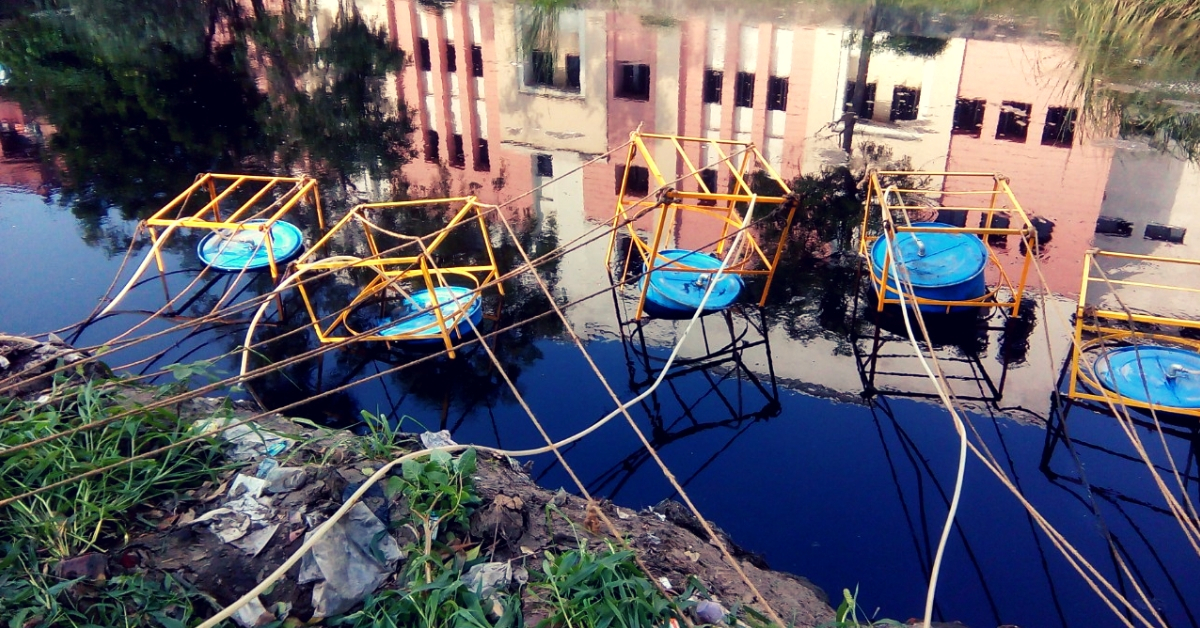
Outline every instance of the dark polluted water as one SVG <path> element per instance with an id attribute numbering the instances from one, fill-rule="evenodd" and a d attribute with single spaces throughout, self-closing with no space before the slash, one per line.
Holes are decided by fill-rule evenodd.
<path id="1" fill-rule="evenodd" d="M 952 4 L 913 11 L 882 2 L 846 10 L 807 5 L 768 5 L 740 9 L 564 6 L 551 9 L 552 32 L 528 30 L 530 7 L 481 1 L 445 4 L 363 0 L 348 14 L 327 3 L 284 7 L 278 17 L 305 27 L 286 53 L 266 46 L 252 9 L 211 3 L 228 34 L 209 38 L 213 24 L 174 14 L 154 48 L 111 44 L 112 15 L 80 5 L 72 16 L 0 12 L 17 39 L 37 28 L 64 29 L 68 50 L 0 51 L 11 77 L 0 95 L 4 145 L 0 199 L 0 329 L 13 333 L 59 332 L 83 347 L 163 331 L 211 310 L 227 292 L 235 303 L 273 288 L 267 275 L 202 277 L 171 320 L 146 317 L 197 279 L 196 233 L 184 233 L 165 255 L 166 276 L 152 270 L 111 315 L 79 331 L 68 327 L 90 315 L 119 272 L 121 286 L 146 253 L 144 238 L 121 269 L 137 223 L 205 171 L 306 172 L 318 177 L 326 211 L 335 218 L 360 202 L 474 193 L 488 203 L 509 202 L 520 245 L 536 256 L 592 233 L 612 215 L 623 155 L 595 159 L 623 146 L 631 130 L 751 140 L 790 182 L 800 176 L 817 208 L 792 229 L 768 304 L 707 316 L 684 340 L 679 365 L 629 412 L 703 514 L 772 566 L 807 577 L 835 597 L 856 589 L 863 608 L 900 620 L 921 616 L 929 573 L 956 478 L 959 438 L 894 318 L 877 344 L 852 254 L 861 211 L 858 180 L 868 167 L 1005 173 L 1039 233 L 1041 279 L 1029 279 L 1036 297 L 1014 323 L 992 314 L 986 330 L 955 333 L 953 321 L 936 323 L 949 336 L 938 351 L 971 428 L 1026 500 L 1144 616 L 1152 606 L 1170 626 L 1197 626 L 1200 563 L 1127 436 L 1107 413 L 1055 404 L 1085 252 L 1092 247 L 1177 258 L 1200 258 L 1189 236 L 1200 179 L 1186 125 L 1195 61 L 1187 47 L 1133 64 L 1094 55 L 1094 35 L 1047 8 L 1031 15 L 968 14 Z M 366 410 L 412 429 L 450 429 L 459 442 L 519 449 L 545 444 L 483 350 L 467 346 L 456 359 L 425 360 L 360 345 L 328 352 L 249 386 L 268 405 L 353 430 Z M 1008 489 L 972 455 L 940 578 L 935 616 L 973 626 L 1121 626 Z M 630 324 L 635 293 L 592 295 L 609 285 L 605 235 L 540 268 L 540 274 L 619 400 L 645 393 L 686 326 L 686 321 L 650 321 L 638 334 Z M 519 392 L 553 439 L 567 437 L 611 412 L 616 405 L 558 320 L 550 315 L 495 336 L 494 351 Z M 633 509 L 678 496 L 621 415 L 564 453 L 588 491 Z M 108 362 L 150 374 L 176 363 L 212 359 L 223 374 L 234 374 L 250 311 L 114 351 Z M 262 360 L 279 360 L 316 347 L 313 334 L 295 333 L 307 320 L 294 293 L 257 333 Z M 1136 427 L 1161 473 L 1169 449 L 1191 498 L 1197 499 L 1195 423 L 1186 423 L 1164 436 Z M 550 300 L 528 276 L 510 281 L 495 326 L 504 327 L 549 311 Z M 667 236 L 682 249 L 713 240 L 712 227 L 680 219 Z M 543 486 L 576 489 L 552 456 L 535 457 L 532 474 Z M 521 262 L 513 240 L 495 223 L 490 232 L 503 272 Z M 1080 66 L 1110 85 L 1137 87 L 1079 93 L 1071 81 Z M 1143 300 L 1161 314 L 1191 317 L 1195 300 Z M 1008 269 L 1025 253 L 1013 238 L 994 245 Z M 429 229 L 437 214 L 396 217 L 396 229 Z M 295 216 L 311 243 L 321 234 L 308 208 Z M 325 306 L 346 295 L 348 284 L 331 283 L 319 293 Z M 1088 119 L 1088 106 L 1100 101 L 1124 118 Z M 1154 278 L 1152 269 L 1124 264 L 1113 277 Z M 1128 59 L 1142 58 L 1125 37 L 1108 44 Z M 464 238 L 449 255 L 470 259 L 481 250 Z M 943 210 L 936 220 L 963 224 L 969 216 Z M 204 80 L 214 88 L 202 94 L 179 88 Z M 338 245 L 362 251 L 360 235 Z"/>

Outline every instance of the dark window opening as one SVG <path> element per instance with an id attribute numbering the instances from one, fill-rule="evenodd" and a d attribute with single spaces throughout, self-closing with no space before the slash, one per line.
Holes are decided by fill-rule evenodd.
<path id="1" fill-rule="evenodd" d="M 474 162 L 476 171 L 490 171 L 490 159 L 488 149 L 488 141 L 482 137 L 477 140 Z"/>
<path id="2" fill-rule="evenodd" d="M 537 50 L 532 50 L 530 54 L 530 75 L 527 85 L 548 86 L 553 86 L 554 78 L 554 58 L 552 52 Z"/>
<path id="3" fill-rule="evenodd" d="M 706 69 L 704 74 L 703 87 L 703 102 L 709 104 L 718 104 L 721 102 L 723 89 L 723 71 L 720 70 Z"/>
<path id="4" fill-rule="evenodd" d="M 896 86 L 893 91 L 890 115 L 890 121 L 909 121 L 917 119 L 920 91 L 919 89 L 903 86 Z"/>
<path id="5" fill-rule="evenodd" d="M 1033 253 L 1041 257 L 1046 251 L 1046 246 L 1051 242 L 1056 224 L 1052 221 L 1043 217 L 1037 216 L 1030 217 L 1030 222 L 1034 229 L 1036 237 L 1036 246 Z M 1022 255 L 1027 254 L 1026 240 L 1021 237 L 1019 250 Z"/>
<path id="6" fill-rule="evenodd" d="M 446 71 L 452 73 L 457 71 L 457 54 L 456 49 L 452 44 L 448 44 L 446 50 Z"/>
<path id="7" fill-rule="evenodd" d="M 1058 107 L 1049 107 L 1041 141 L 1042 145 L 1047 145 L 1063 147 L 1068 147 L 1072 146 L 1076 123 L 1077 110 L 1072 108 Z"/>
<path id="8" fill-rule="evenodd" d="M 966 210 L 946 209 L 939 209 L 935 218 L 935 222 L 946 224 L 957 227 L 965 227 L 967 222 L 967 216 L 968 212 Z"/>
<path id="9" fill-rule="evenodd" d="M 718 174 L 716 169 L 709 168 L 702 171 L 698 174 L 710 193 L 718 193 Z M 698 205 L 712 206 L 716 204 L 716 199 L 701 199 L 697 201 Z M 699 191 L 703 191 L 701 188 Z"/>
<path id="10" fill-rule="evenodd" d="M 649 171 L 646 167 L 638 166 L 630 166 L 628 170 L 628 175 L 626 180 L 626 173 L 624 164 L 616 166 L 616 190 L 618 194 L 620 193 L 623 179 L 625 180 L 625 191 L 626 195 L 645 195 L 649 193 Z"/>
<path id="11" fill-rule="evenodd" d="M 1130 237 L 1133 232 L 1133 223 L 1124 219 L 1114 217 L 1100 216 L 1097 221 L 1095 233 L 1101 235 L 1106 235 L 1120 237 Z"/>
<path id="12" fill-rule="evenodd" d="M 417 60 L 421 70 L 428 71 L 432 70 L 430 48 L 429 40 L 425 38 L 418 38 Z"/>
<path id="13" fill-rule="evenodd" d="M 767 110 L 785 111 L 787 106 L 788 92 L 789 83 L 787 77 L 777 77 L 773 76 L 768 78 L 767 103 Z"/>
<path id="14" fill-rule="evenodd" d="M 1003 101 L 995 138 L 1019 142 L 1025 142 L 1027 138 L 1028 127 L 1031 109 L 1031 104 L 1009 101 Z"/>
<path id="15" fill-rule="evenodd" d="M 865 98 L 862 107 L 854 113 L 861 119 L 873 119 L 876 91 L 877 84 L 873 83 L 867 83 L 865 90 Z M 853 98 L 856 82 L 854 81 L 847 81 L 844 102 L 844 111 L 850 111 L 853 107 Z"/>
<path id="16" fill-rule="evenodd" d="M 1177 227 L 1155 223 L 1150 223 L 1145 227 L 1144 236 L 1145 239 L 1182 244 L 1186 233 L 1186 229 L 1182 227 Z"/>
<path id="17" fill-rule="evenodd" d="M 472 76 L 476 77 L 483 77 L 483 59 L 481 46 L 476 45 L 471 47 Z"/>
<path id="18" fill-rule="evenodd" d="M 953 121 L 952 133 L 970 135 L 977 138 L 981 137 L 986 101 L 981 99 L 973 99 L 957 98 Z"/>
<path id="19" fill-rule="evenodd" d="M 536 176 L 543 177 L 553 177 L 553 173 L 552 156 L 547 154 L 538 154 L 535 156 L 536 160 Z"/>
<path id="20" fill-rule="evenodd" d="M 440 160 L 439 147 L 439 136 L 437 132 L 431 130 L 426 132 L 425 141 L 425 160 L 431 162 L 436 162 Z"/>
<path id="21" fill-rule="evenodd" d="M 566 75 L 566 89 L 577 92 L 581 89 L 581 63 L 579 55 L 571 54 L 565 55 Z"/>
<path id="22" fill-rule="evenodd" d="M 990 228 L 997 229 L 1008 229 L 1011 223 L 1009 216 L 999 213 L 993 213 L 991 221 Z M 1008 236 L 1001 234 L 988 234 L 987 237 L 988 244 L 1003 249 L 1007 248 Z M 987 213 L 983 213 L 980 217 L 979 227 L 983 228 L 987 226 Z"/>
<path id="23" fill-rule="evenodd" d="M 752 73 L 742 72 L 738 72 L 735 79 L 735 86 L 734 103 L 736 107 L 753 107 L 755 75 Z"/>
<path id="24" fill-rule="evenodd" d="M 619 63 L 616 96 L 622 98 L 637 100 L 648 101 L 650 97 L 650 69 L 648 65 L 643 64 Z"/>
<path id="25" fill-rule="evenodd" d="M 450 162 L 452 166 L 461 168 L 465 166 L 465 157 L 463 137 L 461 134 L 453 134 L 450 149 L 451 151 Z"/>

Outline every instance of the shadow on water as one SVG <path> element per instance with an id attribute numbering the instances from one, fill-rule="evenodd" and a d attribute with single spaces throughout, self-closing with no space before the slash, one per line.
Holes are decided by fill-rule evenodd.
<path id="1" fill-rule="evenodd" d="M 472 334 L 468 334 L 458 357 L 437 356 L 430 358 L 425 351 L 385 342 L 354 343 L 309 360 L 293 363 L 260 379 L 252 387 L 267 407 L 279 407 L 360 382 L 372 376 L 371 391 L 363 400 L 350 403 L 342 393 L 299 406 L 294 412 L 321 423 L 341 428 L 359 423 L 361 409 L 394 417 L 404 414 L 403 404 L 417 400 L 443 409 L 436 429 L 452 429 L 481 407 L 489 408 L 508 396 L 507 385 Z M 562 335 L 561 321 L 545 314 L 551 310 L 546 295 L 535 283 L 519 278 L 505 282 L 505 295 L 489 295 L 484 303 L 485 319 L 479 331 L 486 335 L 501 329 L 506 330 L 489 338 L 489 344 L 508 376 L 517 382 L 524 371 L 543 357 L 537 342 Z M 323 317 L 339 312 L 371 277 L 362 272 L 346 277 L 330 276 L 320 280 L 309 290 L 315 310 Z M 256 341 L 254 367 L 272 363 L 317 348 L 314 333 L 290 333 L 277 340 L 266 332 Z M 481 263 L 486 252 L 478 242 L 479 234 L 468 229 L 453 230 L 442 249 L 448 252 L 434 260 L 441 266 Z M 526 214 L 513 222 L 521 245 L 525 250 L 553 250 L 558 244 L 553 222 Z M 422 233 L 442 224 L 439 212 L 430 210 L 380 215 L 380 224 L 401 233 Z M 285 303 L 283 315 L 274 327 L 284 333 L 312 323 L 299 299 L 292 297 Z M 521 256 L 514 242 L 506 239 L 492 248 L 502 269 L 519 265 Z M 539 267 L 538 274 L 554 293 L 558 280 L 558 260 L 552 260 Z M 340 246 L 362 248 L 363 243 L 353 240 Z M 336 247 L 329 254 L 346 253 Z"/>
<path id="2" fill-rule="evenodd" d="M 1128 565 L 1137 586 L 1144 588 L 1158 611 L 1164 610 L 1145 569 L 1156 568 L 1155 580 L 1159 579 L 1169 590 L 1191 626 L 1197 626 L 1197 618 L 1191 601 L 1164 558 L 1164 548 L 1158 546 L 1143 529 L 1149 524 L 1145 518 L 1131 514 L 1130 509 L 1151 513 L 1155 525 L 1176 526 L 1174 513 L 1169 509 L 1119 486 L 1109 486 L 1093 483 L 1085 469 L 1098 468 L 1100 472 L 1118 467 L 1134 473 L 1144 471 L 1145 463 L 1139 455 L 1128 451 L 1128 443 L 1098 443 L 1072 436 L 1068 427 L 1068 415 L 1082 414 L 1081 420 L 1090 420 L 1090 412 L 1105 412 L 1090 402 L 1077 402 L 1057 394 L 1051 408 L 1039 469 L 1050 483 L 1075 499 L 1093 514 L 1109 547 L 1110 557 L 1115 571 L 1122 574 L 1118 581 L 1121 592 L 1132 600 L 1136 594 L 1129 575 L 1120 569 L 1121 563 Z M 1196 491 L 1190 498 L 1193 504 L 1200 496 L 1200 470 L 1196 467 L 1200 456 L 1200 429 L 1192 418 L 1159 414 L 1161 431 L 1149 417 L 1133 411 L 1129 428 L 1137 432 L 1144 441 L 1156 442 L 1160 436 L 1168 446 L 1175 450 L 1175 464 L 1179 463 L 1179 453 L 1183 454 L 1184 466 L 1172 468 L 1160 461 L 1153 461 L 1153 470 L 1170 483 L 1177 468 L 1181 476 L 1183 491 Z M 1068 469 L 1055 470 L 1054 459 L 1061 449 L 1068 455 Z M 1126 528 L 1123 534 L 1115 533 L 1110 519 Z M 1129 546 L 1129 541 L 1137 544 L 1136 549 Z"/>
<path id="3" fill-rule="evenodd" d="M 731 434 L 687 475 L 679 480 L 685 488 L 754 425 L 779 416 L 782 411 L 768 335 L 762 334 L 767 320 L 759 308 L 746 306 L 735 312 L 729 310 L 704 316 L 695 333 L 701 335 L 701 348 L 676 359 L 665 372 L 668 357 L 662 349 L 647 341 L 645 326 L 660 324 L 653 321 L 629 321 L 630 304 L 614 292 L 613 297 L 623 355 L 628 375 L 627 391 L 635 395 L 650 393 L 634 406 L 639 418 L 644 416 L 649 428 L 649 444 L 657 451 L 701 433 L 713 430 Z M 648 450 L 640 446 L 584 482 L 589 491 L 614 499 L 652 457 Z M 559 462 L 553 462 L 536 476 L 540 481 L 560 471 Z M 765 364 L 766 374 L 757 373 L 746 365 L 747 354 L 754 355 L 756 366 Z M 568 453 L 580 445 L 574 444 L 563 450 Z"/>

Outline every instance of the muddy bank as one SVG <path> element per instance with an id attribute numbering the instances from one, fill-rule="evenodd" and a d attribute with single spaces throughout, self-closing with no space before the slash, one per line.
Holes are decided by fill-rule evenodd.
<path id="1" fill-rule="evenodd" d="M 343 503 L 343 498 L 383 462 L 363 450 L 360 437 L 314 428 L 276 415 L 257 422 L 253 429 L 226 433 L 230 465 L 221 480 L 158 504 L 143 516 L 158 528 L 133 536 L 125 546 L 111 553 L 119 562 L 174 574 L 225 606 L 247 592 L 300 547 L 309 531 Z M 516 460 L 479 453 L 473 487 L 480 500 L 470 514 L 465 537 L 453 540 L 461 548 L 473 548 L 488 564 L 505 563 L 518 570 L 533 571 L 548 551 L 556 555 L 584 547 L 597 552 L 616 542 L 582 498 L 537 486 Z M 651 578 L 676 595 L 697 582 L 727 610 L 746 605 L 761 608 L 748 588 L 684 506 L 672 501 L 638 512 L 605 501 L 599 505 L 641 559 Z M 263 476 L 262 468 L 278 465 L 299 471 L 292 488 L 258 498 L 273 511 L 257 529 L 270 536 L 247 547 L 224 542 L 214 527 L 222 517 L 208 514 L 225 507 L 238 476 Z M 825 594 L 804 578 L 768 569 L 764 561 L 722 538 L 767 601 L 784 620 L 799 626 L 814 626 L 834 619 Z M 307 621 L 314 615 L 314 583 L 303 583 L 303 567 L 297 566 L 262 598 L 262 621 L 285 616 Z M 372 488 L 362 503 L 386 526 L 400 548 L 416 541 L 420 531 L 399 525 L 408 515 L 406 504 Z M 202 422 L 219 413 L 220 400 L 199 399 L 181 407 L 182 419 Z M 524 621 L 531 626 L 546 613 L 537 604 L 522 600 Z M 422 446 L 415 435 L 398 435 L 399 454 Z M 253 407 L 240 403 L 222 414 L 233 421 L 253 413 Z M 389 576 L 381 588 L 400 586 Z M 509 586 L 518 593 L 519 581 Z"/>
<path id="2" fill-rule="evenodd" d="M 86 553 L 46 563 L 66 586 L 64 604 L 86 611 L 108 584 L 133 577 L 145 582 L 182 583 L 193 599 L 208 599 L 186 616 L 166 608 L 165 614 L 192 626 L 252 590 L 315 535 L 315 546 L 276 583 L 233 618 L 241 626 L 345 625 L 365 600 L 391 589 L 405 591 L 435 578 L 429 566 L 414 580 L 409 564 L 444 562 L 448 588 L 465 584 L 477 592 L 496 591 L 479 597 L 489 621 L 534 625 L 553 616 L 555 604 L 532 592 L 548 573 L 544 561 L 574 553 L 584 561 L 631 549 L 640 566 L 625 556 L 626 575 L 639 580 L 646 595 L 659 588 L 663 600 L 684 601 L 685 615 L 700 624 L 763 618 L 764 607 L 687 508 L 673 501 L 637 512 L 606 501 L 594 505 L 565 491 L 540 488 L 517 460 L 482 452 L 422 456 L 424 467 L 397 466 L 323 536 L 313 534 L 384 463 L 406 453 L 445 443 L 450 434 L 377 434 L 369 439 L 272 414 L 247 423 L 260 409 L 248 402 L 201 398 L 172 403 L 163 418 L 192 430 L 179 434 L 218 433 L 204 448 L 221 450 L 207 459 L 220 470 L 209 479 L 117 515 L 124 542 L 99 544 Z M 89 380 L 106 389 L 113 413 L 154 404 L 164 391 L 118 382 L 104 364 L 54 338 L 47 342 L 0 335 L 0 372 L 8 376 L 5 393 L 36 409 Z M 774 611 L 792 626 L 815 626 L 835 618 L 825 594 L 805 579 L 769 569 L 763 559 L 745 551 L 718 529 L 719 538 Z M 450 508 L 439 496 L 423 506 L 416 493 L 396 487 L 418 487 L 426 494 L 459 490 L 460 507 Z M 22 627 L 59 624 L 27 612 Z M 457 468 L 464 476 L 428 483 L 420 475 L 443 476 Z"/>

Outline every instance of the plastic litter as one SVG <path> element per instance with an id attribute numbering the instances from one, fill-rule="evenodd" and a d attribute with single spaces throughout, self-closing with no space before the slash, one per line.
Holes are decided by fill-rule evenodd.
<path id="1" fill-rule="evenodd" d="M 308 477 L 304 468 L 298 467 L 273 467 L 263 477 L 267 483 L 266 490 L 267 494 L 275 494 L 293 491 L 305 485 Z"/>
<path id="2" fill-rule="evenodd" d="M 262 496 L 267 484 L 266 480 L 249 476 L 238 474 L 229 490 L 229 498 L 223 506 L 248 517 L 252 523 L 263 525 L 274 515 L 274 510 L 268 501 L 264 503 Z"/>
<path id="3" fill-rule="evenodd" d="M 708 600 L 704 600 L 699 602 L 695 608 L 696 618 L 705 623 L 712 624 L 717 624 L 722 623 L 728 614 L 725 608 L 718 603 Z"/>
<path id="4" fill-rule="evenodd" d="M 272 539 L 279 528 L 281 524 L 273 524 L 273 525 L 250 532 L 241 538 L 229 543 L 239 549 L 252 558 L 258 555 Z"/>
<path id="5" fill-rule="evenodd" d="M 377 483 L 370 486 L 360 499 L 359 503 L 366 507 L 385 525 L 390 522 L 389 502 L 381 486 Z M 349 483 L 342 492 L 341 499 L 344 503 L 361 487 L 364 481 Z"/>
<path id="6" fill-rule="evenodd" d="M 302 559 L 298 583 L 316 582 L 312 595 L 315 620 L 346 612 L 385 582 L 392 573 L 403 556 L 399 546 L 381 521 L 363 503 L 356 503 L 342 519 L 336 522 Z M 310 530 L 305 539 L 314 533 Z"/>
<path id="7" fill-rule="evenodd" d="M 425 432 L 420 435 L 420 441 L 425 448 L 429 448 L 448 447 L 458 445 L 452 438 L 449 430 L 442 430 L 437 432 Z"/>
<path id="8" fill-rule="evenodd" d="M 231 444 L 226 453 L 227 457 L 234 462 L 245 462 L 262 457 L 278 455 L 294 444 L 295 440 L 271 433 L 251 424 L 231 426 L 220 433 L 219 437 Z M 195 425 L 201 432 L 220 428 L 233 422 L 233 419 L 214 418 L 195 421 Z"/>
<path id="9" fill-rule="evenodd" d="M 223 542 L 232 544 L 251 556 L 256 556 L 273 537 L 279 526 L 278 524 L 270 525 L 270 520 L 275 516 L 275 510 L 270 504 L 270 499 L 261 495 L 268 484 L 264 479 L 239 474 L 235 478 L 227 494 L 227 499 L 223 506 L 209 511 L 191 521 L 190 525 L 207 523 L 210 531 L 219 537 Z"/>
<path id="10" fill-rule="evenodd" d="M 219 508 L 209 511 L 191 521 L 191 525 L 208 523 L 210 532 L 218 536 L 224 543 L 230 543 L 245 536 L 249 532 L 250 521 L 248 517 L 229 508 Z"/>
<path id="11" fill-rule="evenodd" d="M 507 589 L 514 576 L 511 564 L 507 562 L 493 562 L 474 565 L 463 577 L 463 583 L 483 600 L 493 596 L 499 591 Z"/>
<path id="12" fill-rule="evenodd" d="M 233 617 L 236 623 L 244 628 L 259 628 L 277 620 L 276 616 L 268 611 L 257 597 L 237 610 Z"/>
<path id="13" fill-rule="evenodd" d="M 278 467 L 279 465 L 278 461 L 273 458 L 265 458 L 260 463 L 257 468 L 255 476 L 259 478 L 266 478 L 268 473 L 273 469 Z"/>

